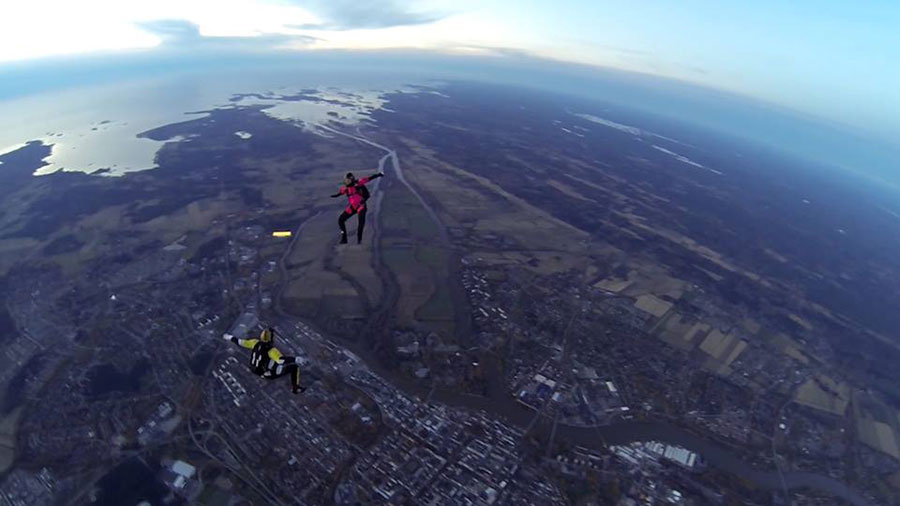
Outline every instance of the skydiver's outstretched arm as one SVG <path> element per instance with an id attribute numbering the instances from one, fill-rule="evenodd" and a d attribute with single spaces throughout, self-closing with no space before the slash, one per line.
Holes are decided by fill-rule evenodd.
<path id="1" fill-rule="evenodd" d="M 240 339 L 227 333 L 222 336 L 224 340 L 229 341 L 238 345 L 244 348 L 251 349 L 258 343 L 258 339 Z"/>
<path id="2" fill-rule="evenodd" d="M 357 181 L 357 184 L 360 185 L 364 186 L 373 180 L 381 177 L 385 177 L 383 172 L 379 172 L 367 177 L 362 178 Z"/>

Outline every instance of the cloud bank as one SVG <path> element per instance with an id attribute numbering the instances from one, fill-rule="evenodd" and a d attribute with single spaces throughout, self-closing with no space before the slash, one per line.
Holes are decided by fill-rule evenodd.
<path id="1" fill-rule="evenodd" d="M 332 30 L 375 29 L 426 24 L 438 21 L 446 17 L 447 13 L 421 12 L 413 9 L 410 2 L 391 0 L 292 0 L 293 4 L 308 10 L 324 20 L 320 23 L 313 23 L 295 26 L 301 29 Z"/>
<path id="2" fill-rule="evenodd" d="M 254 50 L 273 49 L 289 45 L 293 47 L 303 46 L 312 44 L 320 39 L 312 36 L 300 34 L 277 33 L 263 34 L 252 36 L 205 36 L 201 34 L 199 26 L 192 22 L 182 19 L 163 19 L 136 23 L 137 27 L 159 38 L 163 47 L 168 47 L 182 49 L 235 49 Z"/>

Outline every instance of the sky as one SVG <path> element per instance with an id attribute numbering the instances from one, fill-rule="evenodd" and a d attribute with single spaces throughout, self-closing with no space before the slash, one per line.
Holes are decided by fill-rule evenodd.
<path id="1" fill-rule="evenodd" d="M 0 8 L 0 77 L 5 66 L 66 55 L 189 50 L 227 41 L 231 49 L 243 46 L 249 50 L 412 49 L 447 53 L 504 56 L 523 55 L 663 76 L 733 92 L 799 111 L 885 139 L 900 140 L 900 2 L 873 0 L 639 0 L 313 0 L 30 0 L 10 2 Z"/>

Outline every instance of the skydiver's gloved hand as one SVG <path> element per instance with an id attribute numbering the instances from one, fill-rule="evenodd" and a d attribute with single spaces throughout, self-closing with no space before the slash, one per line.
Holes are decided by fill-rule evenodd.
<path id="1" fill-rule="evenodd" d="M 330 198 L 336 198 L 341 196 L 341 193 L 338 193 L 330 195 Z"/>
<path id="2" fill-rule="evenodd" d="M 308 359 L 301 357 L 297 356 L 294 360 L 297 365 L 302 366 L 308 365 L 310 363 Z"/>
<path id="3" fill-rule="evenodd" d="M 228 333 L 224 333 L 222 336 L 222 339 L 226 341 L 231 341 L 233 340 L 233 336 L 232 335 Z"/>

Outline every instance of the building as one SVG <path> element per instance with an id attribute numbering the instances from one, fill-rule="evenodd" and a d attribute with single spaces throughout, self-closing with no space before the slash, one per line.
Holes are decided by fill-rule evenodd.
<path id="1" fill-rule="evenodd" d="M 171 469 L 176 476 L 173 482 L 173 487 L 179 490 L 184 489 L 187 483 L 196 473 L 196 468 L 190 464 L 180 460 L 176 460 L 172 465 Z"/>

